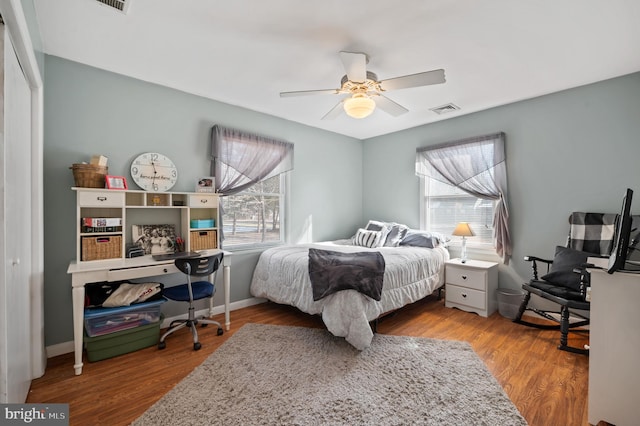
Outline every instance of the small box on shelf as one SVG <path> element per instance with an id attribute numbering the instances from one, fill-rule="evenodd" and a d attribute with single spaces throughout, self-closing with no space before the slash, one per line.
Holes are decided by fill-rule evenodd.
<path id="1" fill-rule="evenodd" d="M 192 219 L 190 222 L 190 227 L 193 228 L 213 228 L 215 225 L 215 220 L 213 219 Z"/>

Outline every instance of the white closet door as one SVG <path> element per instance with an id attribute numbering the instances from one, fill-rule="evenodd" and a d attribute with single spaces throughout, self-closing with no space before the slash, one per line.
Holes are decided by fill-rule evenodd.
<path id="1" fill-rule="evenodd" d="M 0 284 L 0 328 L 0 402 L 20 403 L 25 401 L 31 382 L 31 318 L 30 292 L 31 246 L 32 239 L 31 230 L 31 92 L 17 58 L 6 30 L 2 27 L 4 42 L 4 131 L 2 168 L 5 172 L 0 174 L 0 186 L 3 190 L 1 227 L 3 250 L 3 274 Z"/>

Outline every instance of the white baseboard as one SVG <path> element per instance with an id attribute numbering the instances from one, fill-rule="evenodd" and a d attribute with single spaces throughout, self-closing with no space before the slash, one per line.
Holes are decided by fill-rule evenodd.
<path id="1" fill-rule="evenodd" d="M 69 341 L 45 347 L 47 358 L 50 358 L 68 353 L 74 352 L 74 341 Z M 266 299 L 254 298 L 250 298 L 230 303 L 230 311 L 232 311 L 266 302 Z M 176 316 L 164 319 L 161 325 L 161 328 L 166 328 L 173 321 L 179 319 L 183 319 L 187 317 L 186 313 L 185 315 Z M 224 305 L 216 306 L 214 306 L 213 313 L 215 315 L 224 313 Z M 196 316 L 208 314 L 208 309 L 203 309 L 196 312 Z"/>

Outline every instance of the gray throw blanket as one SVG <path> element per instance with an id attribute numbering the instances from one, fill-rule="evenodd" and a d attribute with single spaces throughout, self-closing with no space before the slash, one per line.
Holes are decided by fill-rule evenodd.
<path id="1" fill-rule="evenodd" d="M 314 302 L 338 291 L 352 289 L 368 296 L 375 300 L 380 302 L 385 268 L 384 258 L 380 252 L 363 252 L 347 253 L 309 248 L 309 274 L 313 292 Z"/>

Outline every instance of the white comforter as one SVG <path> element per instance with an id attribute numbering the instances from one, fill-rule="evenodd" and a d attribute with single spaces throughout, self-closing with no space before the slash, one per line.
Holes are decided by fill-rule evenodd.
<path id="1" fill-rule="evenodd" d="M 407 246 L 395 247 L 382 247 L 371 249 L 358 246 L 347 245 L 348 239 L 339 241 L 276 247 L 264 251 L 260 257 L 255 269 L 251 286 L 252 296 L 268 299 L 277 303 L 291 305 L 309 314 L 322 314 L 322 318 L 329 331 L 334 335 L 345 337 L 348 342 L 361 351 L 370 345 L 373 335 L 369 322 L 390 311 L 394 310 L 425 297 L 444 284 L 444 264 L 450 258 L 446 248 L 440 247 L 433 249 Z M 346 252 L 379 251 L 385 259 L 385 269 L 381 301 L 376 301 L 354 290 L 343 290 L 313 302 L 312 288 L 308 272 L 308 251 L 309 247 Z"/>

